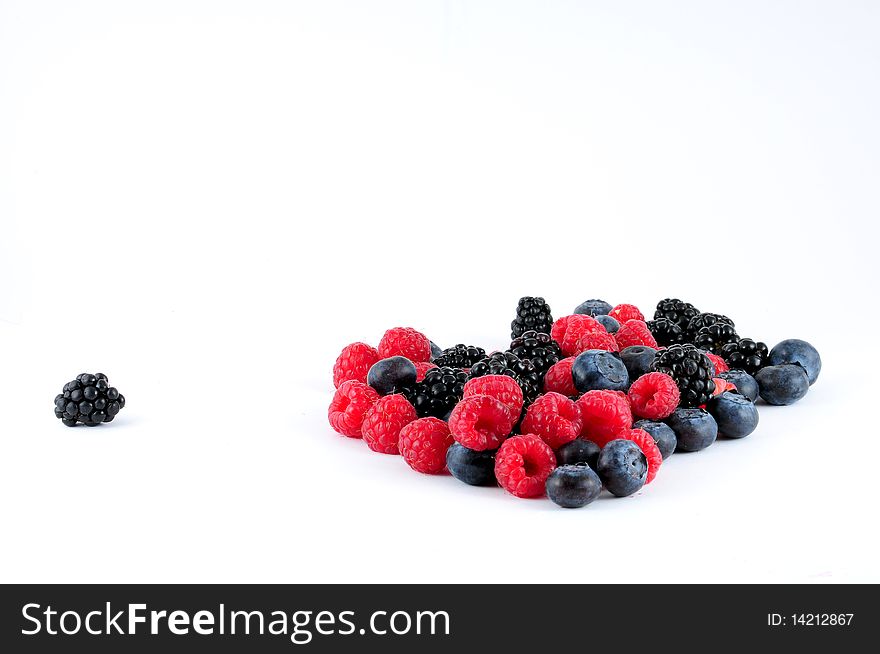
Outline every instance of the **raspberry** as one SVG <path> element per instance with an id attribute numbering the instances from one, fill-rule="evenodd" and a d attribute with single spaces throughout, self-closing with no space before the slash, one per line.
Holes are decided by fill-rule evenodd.
<path id="1" fill-rule="evenodd" d="M 578 339 L 575 354 L 579 354 L 588 350 L 602 350 L 612 352 L 618 352 L 619 348 L 618 344 L 614 336 L 606 332 L 595 332 L 585 334 Z"/>
<path id="2" fill-rule="evenodd" d="M 605 328 L 593 317 L 580 314 L 560 317 L 553 325 L 551 329 L 551 336 L 560 346 L 565 356 L 575 356 L 578 352 L 578 340 L 587 333 L 606 332 Z"/>
<path id="3" fill-rule="evenodd" d="M 403 395 L 395 394 L 379 398 L 365 416 L 362 428 L 363 437 L 369 448 L 374 451 L 387 454 L 399 454 L 398 442 L 400 432 L 404 426 L 417 419 L 416 411 Z"/>
<path id="4" fill-rule="evenodd" d="M 640 377 L 631 385 L 628 395 L 633 413 L 638 416 L 652 420 L 662 420 L 669 416 L 678 406 L 680 399 L 680 392 L 674 379 L 668 375 L 660 372 L 650 372 Z"/>
<path id="5" fill-rule="evenodd" d="M 480 395 L 487 395 L 498 400 L 508 408 L 513 416 L 519 416 L 523 406 L 524 398 L 521 386 L 512 378 L 505 375 L 486 375 L 468 380 L 464 387 L 463 398 Z"/>
<path id="6" fill-rule="evenodd" d="M 727 380 L 720 378 L 714 378 L 713 380 L 715 384 L 715 389 L 712 394 L 713 397 L 720 395 L 726 391 L 734 391 L 739 392 L 735 384 Z"/>
<path id="7" fill-rule="evenodd" d="M 522 422 L 521 431 L 539 436 L 546 444 L 555 449 L 577 438 L 580 432 L 582 425 L 579 408 L 572 400 L 561 394 L 551 392 L 541 396 L 529 406 Z"/>
<path id="8" fill-rule="evenodd" d="M 373 389 L 364 383 L 356 380 L 349 380 L 342 383 L 335 393 L 328 410 L 328 419 L 334 430 L 343 435 L 354 438 L 362 438 L 362 426 L 366 414 L 379 398 L 378 393 Z"/>
<path id="9" fill-rule="evenodd" d="M 453 441 L 448 425 L 443 421 L 434 417 L 428 417 L 415 420 L 404 426 L 399 435 L 399 450 L 407 464 L 416 471 L 428 474 L 434 474 L 442 472 L 446 465 L 446 452 Z"/>
<path id="10" fill-rule="evenodd" d="M 710 359 L 714 367 L 715 375 L 718 375 L 724 372 L 729 372 L 730 369 L 728 364 L 723 358 L 718 355 L 709 352 L 705 352 L 706 356 Z"/>
<path id="11" fill-rule="evenodd" d="M 635 305 L 629 304 L 619 304 L 612 309 L 608 314 L 617 320 L 622 325 L 626 322 L 633 319 L 645 322 L 645 317 Z"/>
<path id="12" fill-rule="evenodd" d="M 547 372 L 544 381 L 544 388 L 546 392 L 555 392 L 567 396 L 577 396 L 578 392 L 574 385 L 572 373 L 572 366 L 576 357 L 570 357 L 560 361 L 552 366 Z"/>
<path id="13" fill-rule="evenodd" d="M 644 321 L 636 319 L 632 319 L 622 324 L 618 331 L 614 335 L 620 349 L 637 345 L 650 347 L 656 349 L 658 346 L 657 342 Z"/>
<path id="14" fill-rule="evenodd" d="M 480 451 L 496 449 L 511 432 L 519 414 L 512 414 L 508 407 L 496 398 L 486 395 L 473 395 L 462 399 L 451 412 L 449 419 L 449 427 L 455 440 L 462 445 L 471 449 Z"/>
<path id="15" fill-rule="evenodd" d="M 546 480 L 556 466 L 556 460 L 552 449 L 536 435 L 527 434 L 509 438 L 501 446 L 496 455 L 495 466 L 495 474 L 499 483 L 505 490 L 518 497 L 536 497 L 544 494 Z"/>
<path id="16" fill-rule="evenodd" d="M 366 383 L 367 374 L 371 366 L 380 359 L 378 351 L 370 345 L 360 342 L 356 342 L 345 347 L 337 358 L 333 367 L 333 378 L 334 386 L 338 388 L 343 383 L 350 380 Z"/>
<path id="17" fill-rule="evenodd" d="M 414 363 L 430 361 L 431 357 L 430 340 L 423 334 L 414 329 L 405 327 L 398 327 L 387 330 L 379 342 L 378 351 L 379 357 L 383 359 L 395 356 L 404 356 Z"/>
<path id="18" fill-rule="evenodd" d="M 648 470 L 645 484 L 649 484 L 655 477 L 662 463 L 662 455 L 656 443 L 651 435 L 643 429 L 630 429 L 618 434 L 618 438 L 632 441 L 636 443 L 642 451 L 647 460 Z"/>
<path id="19" fill-rule="evenodd" d="M 423 381 L 427 372 L 433 368 L 437 368 L 436 364 L 429 362 L 416 362 L 414 364 L 416 368 L 417 373 L 417 377 L 416 381 L 419 382 Z"/>
<path id="20" fill-rule="evenodd" d="M 625 394 L 619 391 L 601 390 L 593 390 L 587 392 L 577 400 L 576 404 L 580 410 L 582 422 L 581 436 L 594 442 L 602 448 L 622 431 L 632 427 L 632 414 L 629 402 Z"/>

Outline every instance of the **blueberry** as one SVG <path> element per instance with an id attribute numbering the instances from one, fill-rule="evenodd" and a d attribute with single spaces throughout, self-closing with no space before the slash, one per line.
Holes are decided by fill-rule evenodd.
<path id="1" fill-rule="evenodd" d="M 651 364 L 653 363 L 657 350 L 647 346 L 636 345 L 627 347 L 620 352 L 620 356 L 628 372 L 629 378 L 634 380 L 650 371 Z"/>
<path id="2" fill-rule="evenodd" d="M 433 341 L 429 341 L 431 349 L 431 359 L 432 361 L 437 358 L 443 355 L 443 350 L 437 345 Z"/>
<path id="3" fill-rule="evenodd" d="M 600 495 L 602 484 L 597 474 L 588 466 L 583 464 L 564 465 L 557 468 L 551 473 L 546 482 L 546 493 L 553 502 L 564 508 L 580 508 L 594 501 Z"/>
<path id="4" fill-rule="evenodd" d="M 587 350 L 577 357 L 572 367 L 574 386 L 581 392 L 592 390 L 617 390 L 624 391 L 628 388 L 629 378 L 626 368 L 621 360 L 610 352 L 602 350 Z"/>
<path id="5" fill-rule="evenodd" d="M 648 470 L 646 457 L 634 442 L 622 439 L 616 439 L 609 442 L 600 452 L 597 463 L 597 472 L 605 487 L 615 496 L 622 497 L 630 495 L 641 489 L 646 480 Z"/>
<path id="6" fill-rule="evenodd" d="M 395 356 L 378 361 L 368 370 L 367 383 L 381 395 L 387 395 L 406 387 L 411 387 L 416 383 L 417 373 L 415 365 L 407 357 Z M 110 396 L 108 391 L 108 399 L 117 399 Z"/>
<path id="7" fill-rule="evenodd" d="M 619 330 L 620 326 L 619 322 L 614 318 L 608 315 L 596 315 L 596 320 L 604 326 L 607 332 L 611 334 L 615 333 Z"/>
<path id="8" fill-rule="evenodd" d="M 577 306 L 573 313 L 593 316 L 606 315 L 613 309 L 612 305 L 602 300 L 592 299 L 584 302 Z"/>
<path id="9" fill-rule="evenodd" d="M 806 395 L 809 389 L 809 379 L 806 371 L 800 364 L 785 364 L 769 366 L 761 369 L 755 377 L 759 387 L 760 397 L 769 404 L 776 405 L 789 405 L 795 403 Z"/>
<path id="10" fill-rule="evenodd" d="M 716 441 L 718 430 L 718 426 L 712 415 L 700 408 L 677 408 L 666 421 L 675 433 L 677 441 L 676 451 L 694 452 L 704 449 Z"/>
<path id="11" fill-rule="evenodd" d="M 561 466 L 580 463 L 584 463 L 594 470 L 596 469 L 596 463 L 600 450 L 599 446 L 592 441 L 578 438 L 559 447 L 556 451 L 557 464 Z"/>
<path id="12" fill-rule="evenodd" d="M 785 364 L 797 364 L 803 367 L 808 375 L 809 385 L 813 385 L 817 379 L 821 369 L 821 359 L 817 350 L 808 342 L 798 339 L 787 339 L 777 344 L 770 352 L 768 359 L 769 365 L 773 366 Z"/>
<path id="13" fill-rule="evenodd" d="M 753 402 L 758 399 L 759 391 L 758 385 L 753 376 L 743 370 L 735 369 L 729 371 L 720 373 L 718 377 L 732 383 L 736 386 L 739 393 Z"/>
<path id="14" fill-rule="evenodd" d="M 747 436 L 756 429 L 759 419 L 758 411 L 753 402 L 744 396 L 733 392 L 727 391 L 711 399 L 707 405 L 708 412 L 715 418 L 720 435 L 730 438 L 741 438 Z"/>
<path id="15" fill-rule="evenodd" d="M 494 472 L 495 458 L 495 451 L 478 451 L 467 448 L 458 443 L 453 443 L 448 449 L 446 455 L 447 468 L 453 477 L 469 485 L 482 486 L 489 486 L 497 484 Z"/>
<path id="16" fill-rule="evenodd" d="M 634 429 L 642 429 L 651 435 L 657 445 L 663 459 L 667 458 L 675 451 L 677 444 L 677 439 L 675 433 L 670 426 L 662 422 L 647 420 L 639 420 L 633 426 Z"/>

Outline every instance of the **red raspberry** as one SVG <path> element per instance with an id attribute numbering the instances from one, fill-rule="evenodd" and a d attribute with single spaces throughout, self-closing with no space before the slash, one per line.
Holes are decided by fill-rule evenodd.
<path id="1" fill-rule="evenodd" d="M 499 483 L 505 490 L 518 497 L 535 497 L 543 495 L 545 491 L 545 483 L 550 474 L 556 466 L 556 460 L 553 450 L 537 436 L 532 433 L 508 438 L 501 446 L 496 455 L 495 464 L 495 474 Z"/>
<path id="2" fill-rule="evenodd" d="M 588 350 L 603 350 L 611 352 L 618 352 L 619 348 L 618 344 L 613 335 L 606 332 L 595 332 L 585 334 L 578 339 L 576 347 L 576 355 Z"/>
<path id="3" fill-rule="evenodd" d="M 580 410 L 582 422 L 581 434 L 584 438 L 592 441 L 601 447 L 617 437 L 621 431 L 632 428 L 632 414 L 629 402 L 625 394 L 619 391 L 601 390 L 593 390 L 587 392 L 577 400 L 576 404 Z"/>
<path id="4" fill-rule="evenodd" d="M 423 381 L 428 370 L 438 367 L 436 365 L 430 362 L 417 362 L 413 364 L 416 366 L 417 376 L 417 382 Z"/>
<path id="5" fill-rule="evenodd" d="M 518 383 L 510 377 L 502 375 L 487 375 L 468 380 L 464 385 L 463 398 L 479 395 L 487 395 L 498 400 L 508 408 L 513 416 L 518 417 L 521 412 L 524 401 L 522 389 Z"/>
<path id="6" fill-rule="evenodd" d="M 399 435 L 399 446 L 400 452 L 408 465 L 416 471 L 428 474 L 434 474 L 442 472 L 446 465 L 446 453 L 453 440 L 447 423 L 435 417 L 428 417 L 415 420 L 404 426 Z"/>
<path id="7" fill-rule="evenodd" d="M 729 366 L 725 360 L 718 355 L 709 352 L 705 352 L 706 356 L 710 359 L 715 369 L 715 374 L 718 375 L 724 372 L 728 372 L 730 370 Z"/>
<path id="8" fill-rule="evenodd" d="M 362 438 L 362 426 L 365 416 L 379 398 L 378 393 L 373 389 L 364 383 L 356 380 L 350 380 L 342 383 L 335 393 L 328 410 L 328 419 L 334 430 L 343 435 L 354 438 Z"/>
<path id="9" fill-rule="evenodd" d="M 333 378 L 334 386 L 338 388 L 343 383 L 350 380 L 366 383 L 367 374 L 371 366 L 379 360 L 378 350 L 369 345 L 361 342 L 357 342 L 346 346 L 336 360 L 333 369 Z"/>
<path id="10" fill-rule="evenodd" d="M 577 438 L 582 426 L 580 412 L 576 404 L 566 396 L 551 392 L 541 396 L 528 407 L 521 428 L 522 432 L 537 435 L 552 448 L 555 449 Z"/>
<path id="11" fill-rule="evenodd" d="M 431 356 L 430 340 L 423 334 L 414 329 L 406 327 L 398 327 L 387 330 L 379 343 L 378 349 L 379 357 L 383 359 L 395 356 L 403 356 L 415 363 L 430 361 Z"/>
<path id="12" fill-rule="evenodd" d="M 641 320 L 633 319 L 621 324 L 620 328 L 614 335 L 620 349 L 636 345 L 647 346 L 653 348 L 657 348 L 658 344 L 648 328 L 645 322 Z"/>
<path id="13" fill-rule="evenodd" d="M 551 329 L 551 337 L 559 344 L 562 351 L 566 356 L 573 356 L 577 354 L 577 344 L 579 339 L 587 333 L 607 332 L 603 326 L 591 316 L 576 314 L 559 318 L 553 325 Z"/>
<path id="14" fill-rule="evenodd" d="M 645 317 L 635 305 L 629 304 L 618 304 L 607 314 L 614 318 L 622 325 L 626 322 L 633 319 L 645 322 Z"/>
<path id="15" fill-rule="evenodd" d="M 475 450 L 491 450 L 497 448 L 511 432 L 519 414 L 513 415 L 506 405 L 497 399 L 487 395 L 472 395 L 461 400 L 453 409 L 449 418 L 449 427 L 455 440 L 466 447 Z"/>
<path id="16" fill-rule="evenodd" d="M 647 459 L 648 471 L 645 484 L 649 484 L 654 479 L 663 461 L 661 453 L 652 436 L 644 430 L 640 429 L 631 429 L 620 433 L 617 437 L 635 442 L 639 447 Z"/>
<path id="17" fill-rule="evenodd" d="M 680 398 L 680 392 L 676 383 L 669 375 L 659 372 L 651 372 L 641 376 L 631 385 L 628 395 L 633 413 L 638 416 L 652 420 L 661 420 L 669 417 L 678 406 Z"/>
<path id="18" fill-rule="evenodd" d="M 712 395 L 713 397 L 721 394 L 726 391 L 736 391 L 737 389 L 736 385 L 729 381 L 719 378 L 714 378 L 715 388 Z"/>
<path id="19" fill-rule="evenodd" d="M 544 383 L 544 389 L 548 392 L 555 392 L 567 396 L 577 396 L 578 392 L 574 385 L 572 373 L 572 366 L 576 357 L 570 357 L 560 361 L 549 368 L 545 376 Z"/>
<path id="20" fill-rule="evenodd" d="M 364 420 L 362 430 L 363 437 L 369 448 L 374 451 L 387 454 L 399 454 L 398 442 L 400 432 L 404 426 L 417 419 L 416 411 L 403 395 L 394 394 L 380 398 L 367 413 Z"/>

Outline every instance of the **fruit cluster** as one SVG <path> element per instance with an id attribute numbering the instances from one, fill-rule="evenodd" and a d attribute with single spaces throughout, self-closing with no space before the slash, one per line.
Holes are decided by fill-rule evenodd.
<path id="1" fill-rule="evenodd" d="M 400 327 L 387 330 L 376 348 L 358 341 L 345 347 L 333 366 L 335 393 L 327 413 L 331 426 L 342 435 L 363 439 L 372 451 L 400 455 L 412 469 L 426 474 L 448 473 L 468 485 L 498 485 L 517 497 L 546 496 L 563 508 L 581 507 L 595 500 L 603 489 L 618 497 L 630 496 L 654 479 L 663 461 L 674 452 L 696 452 L 713 444 L 718 436 L 741 439 L 754 431 L 758 423 L 757 398 L 774 405 L 789 405 L 803 398 L 820 373 L 821 361 L 816 349 L 804 340 L 787 339 L 770 350 L 764 343 L 738 336 L 734 322 L 722 314 L 702 313 L 691 304 L 672 298 L 660 301 L 650 322 L 634 304 L 611 305 L 601 300 L 586 300 L 569 315 L 554 320 L 544 298 L 524 297 L 519 302 L 508 349 L 487 353 L 483 348 L 461 344 L 442 350 L 419 331 Z"/>

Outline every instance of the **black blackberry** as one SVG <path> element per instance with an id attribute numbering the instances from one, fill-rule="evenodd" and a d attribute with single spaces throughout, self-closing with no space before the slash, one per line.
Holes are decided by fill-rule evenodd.
<path id="1" fill-rule="evenodd" d="M 729 318 L 721 314 L 711 313 L 702 313 L 691 318 L 686 327 L 686 334 L 688 342 L 692 342 L 702 327 L 708 327 L 720 323 L 726 324 L 735 329 L 735 323 Z"/>
<path id="2" fill-rule="evenodd" d="M 521 297 L 518 303 L 516 317 L 511 324 L 511 339 L 517 338 L 527 331 L 535 331 L 549 334 L 553 323 L 550 307 L 542 297 Z"/>
<path id="3" fill-rule="evenodd" d="M 681 395 L 680 406 L 685 407 L 695 407 L 705 404 L 710 398 L 715 389 L 715 385 L 712 379 L 712 364 L 708 357 L 696 347 L 689 344 L 675 344 L 657 352 L 651 367 L 652 371 L 661 372 L 669 375 L 676 381 Z"/>
<path id="4" fill-rule="evenodd" d="M 79 423 L 91 426 L 112 422 L 118 413 L 125 405 L 125 397 L 115 388 L 110 386 L 107 376 L 102 373 L 95 374 L 83 373 L 74 380 L 64 385 L 61 393 L 55 397 L 55 415 L 67 426 L 72 427 Z"/>
<path id="5" fill-rule="evenodd" d="M 662 317 L 647 322 L 647 326 L 653 336 L 659 345 L 666 346 L 685 341 L 685 332 L 679 324 L 667 318 Z"/>
<path id="6" fill-rule="evenodd" d="M 426 417 L 431 416 L 445 420 L 453 408 L 462 399 L 464 385 L 468 379 L 468 374 L 459 368 L 444 366 L 428 370 L 423 380 L 417 383 L 414 387 L 402 389 L 402 394 L 413 404 L 419 417 Z"/>
<path id="7" fill-rule="evenodd" d="M 439 367 L 464 368 L 469 368 L 478 361 L 486 357 L 486 351 L 482 348 L 461 344 L 443 350 L 441 355 L 435 358 L 433 362 Z"/>
<path id="8" fill-rule="evenodd" d="M 690 320 L 700 314 L 699 310 L 689 303 L 673 298 L 668 298 L 658 302 L 654 315 L 654 319 L 665 318 L 675 323 L 684 330 L 687 326 Z"/>
<path id="9" fill-rule="evenodd" d="M 511 342 L 509 350 L 521 360 L 529 360 L 542 378 L 549 368 L 563 358 L 560 346 L 553 340 L 549 334 L 531 330 L 525 332 Z"/>
<path id="10" fill-rule="evenodd" d="M 526 404 L 530 403 L 540 394 L 543 384 L 543 377 L 538 372 L 531 361 L 521 359 L 511 352 L 495 352 L 472 366 L 469 373 L 469 379 L 489 375 L 506 375 L 517 381 L 522 390 Z"/>
<path id="11" fill-rule="evenodd" d="M 751 339 L 745 338 L 722 345 L 718 353 L 728 364 L 731 369 L 741 369 L 753 376 L 767 364 L 768 354 L 768 347 L 762 342 L 757 342 Z"/>
<path id="12" fill-rule="evenodd" d="M 696 334 L 693 339 L 693 344 L 701 349 L 712 352 L 717 354 L 723 345 L 733 342 L 736 342 L 739 338 L 733 326 L 729 324 L 720 322 L 714 324 L 702 327 Z"/>

